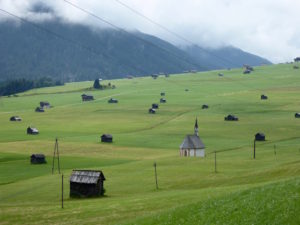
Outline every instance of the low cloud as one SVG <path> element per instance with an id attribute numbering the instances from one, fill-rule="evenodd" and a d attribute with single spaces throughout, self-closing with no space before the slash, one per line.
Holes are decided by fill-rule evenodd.
<path id="1" fill-rule="evenodd" d="M 300 22 L 300 17 L 298 16 L 300 9 L 300 1 L 294 0 L 218 0 L 187 0 L 183 1 L 167 0 L 162 1 L 160 0 L 142 1 L 138 0 L 122 0 L 120 1 L 135 9 L 139 12 L 196 44 L 203 46 L 214 48 L 225 45 L 232 45 L 267 58 L 274 62 L 279 62 L 290 61 L 295 57 L 300 55 L 300 33 L 298 29 Z M 108 25 L 71 6 L 62 0 L 0 0 L 0 8 L 28 19 L 40 22 L 57 18 L 70 23 L 78 23 L 98 27 L 108 27 Z M 133 13 L 115 0 L 90 0 L 86 1 L 80 0 L 68 0 L 79 6 L 122 28 L 130 30 L 137 30 L 158 36 L 177 45 L 187 45 L 188 43 L 180 39 Z M 9 17 L 3 13 L 0 13 L 0 21 Z"/>

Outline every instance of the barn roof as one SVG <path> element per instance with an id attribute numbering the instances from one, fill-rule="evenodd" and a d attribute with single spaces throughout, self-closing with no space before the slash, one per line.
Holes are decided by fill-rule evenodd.
<path id="1" fill-rule="evenodd" d="M 187 135 L 184 140 L 180 146 L 181 149 L 204 149 L 205 147 L 202 141 L 199 137 L 200 136 L 198 136 L 194 134 L 195 135 Z"/>
<path id="2" fill-rule="evenodd" d="M 31 157 L 34 158 L 32 157 L 39 158 L 45 158 L 45 155 L 43 154 L 32 154 Z"/>
<path id="3" fill-rule="evenodd" d="M 265 134 L 261 132 L 258 132 L 258 134 L 257 132 L 255 136 L 265 136 Z"/>
<path id="4" fill-rule="evenodd" d="M 112 138 L 112 135 L 110 134 L 104 134 L 100 137 Z"/>
<path id="5" fill-rule="evenodd" d="M 70 178 L 70 182 L 77 183 L 93 184 L 97 184 L 97 183 L 99 179 L 104 180 L 105 180 L 104 173 L 103 175 L 102 171 L 92 170 L 73 170 L 73 171 Z"/>

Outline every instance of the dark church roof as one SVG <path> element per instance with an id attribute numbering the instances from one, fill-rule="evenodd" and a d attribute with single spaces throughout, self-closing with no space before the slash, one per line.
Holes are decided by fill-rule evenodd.
<path id="1" fill-rule="evenodd" d="M 181 149 L 204 149 L 205 147 L 202 141 L 199 137 L 200 136 L 198 136 L 194 134 L 195 135 L 187 135 L 184 140 L 180 146 Z"/>
<path id="2" fill-rule="evenodd" d="M 73 170 L 73 171 L 70 178 L 70 182 L 76 183 L 93 184 L 97 184 L 97 183 L 99 179 L 104 180 L 105 180 L 104 173 L 103 175 L 102 171 L 92 170 Z"/>

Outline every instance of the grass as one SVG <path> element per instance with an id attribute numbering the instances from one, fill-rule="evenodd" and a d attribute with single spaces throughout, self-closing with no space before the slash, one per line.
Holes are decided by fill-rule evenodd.
<path id="1" fill-rule="evenodd" d="M 223 72 L 225 77 L 218 77 L 219 70 L 194 74 L 174 75 L 168 78 L 160 77 L 155 80 L 149 77 L 111 81 L 117 88 L 103 91 L 89 90 L 93 82 L 70 83 L 64 86 L 38 89 L 19 94 L 19 97 L 0 97 L 0 224 L 45 224 L 221 224 L 299 224 L 300 217 L 296 214 L 299 210 L 300 138 L 298 134 L 300 121 L 294 118 L 294 113 L 300 111 L 299 93 L 300 75 L 298 70 L 293 70 L 291 65 L 258 66 L 252 75 L 242 75 L 242 68 Z M 106 178 L 105 184 L 106 196 L 102 198 L 82 199 L 69 199 L 69 179 L 72 169 L 102 169 Z M 179 158 L 179 147 L 185 135 L 193 132 L 194 121 L 198 116 L 199 134 L 206 146 L 207 157 L 203 158 Z M 65 187 L 64 192 L 65 208 L 60 209 L 61 186 L 61 177 L 57 173 L 51 174 L 54 140 L 58 136 Z M 46 165 L 30 165 L 29 156 L 33 153 L 44 153 L 48 162 Z M 148 114 L 148 109 L 152 103 L 159 103 L 161 91 L 166 92 L 167 104 L 162 104 L 155 115 Z M 256 132 L 265 132 L 267 141 L 257 143 L 256 159 L 253 161 L 253 139 Z M 49 101 L 54 107 L 43 113 L 37 113 L 33 110 L 41 101 Z M 112 133 L 115 141 L 111 144 L 100 144 L 100 136 L 104 133 Z M 35 125 L 41 133 L 36 136 L 28 136 L 25 131 L 28 125 Z M 81 102 L 81 93 L 93 94 L 96 100 L 92 102 Z M 155 189 L 153 162 L 157 162 L 159 191 Z M 229 114 L 234 114 L 239 117 L 239 122 L 226 122 L 223 117 Z M 10 122 L 9 117 L 16 114 L 22 118 L 22 122 Z M 108 104 L 107 100 L 112 97 L 119 99 L 119 104 Z M 217 150 L 217 173 L 214 172 L 214 154 Z M 260 94 L 265 94 L 270 98 L 266 101 L 260 101 Z M 209 104 L 209 109 L 201 110 L 202 104 Z"/>

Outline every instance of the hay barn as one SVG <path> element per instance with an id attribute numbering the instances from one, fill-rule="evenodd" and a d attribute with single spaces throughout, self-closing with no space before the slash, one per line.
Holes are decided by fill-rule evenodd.
<path id="1" fill-rule="evenodd" d="M 101 142 L 111 143 L 113 140 L 113 136 L 110 134 L 103 134 L 101 137 Z"/>
<path id="2" fill-rule="evenodd" d="M 262 94 L 261 96 L 261 100 L 267 100 L 268 98 L 266 95 Z"/>
<path id="3" fill-rule="evenodd" d="M 166 103 L 166 99 L 165 98 L 161 98 L 160 101 L 160 103 Z"/>
<path id="4" fill-rule="evenodd" d="M 49 102 L 45 101 L 41 101 L 40 103 L 40 107 L 43 108 L 50 108 L 51 106 Z"/>
<path id="5" fill-rule="evenodd" d="M 46 162 L 46 158 L 44 154 L 32 154 L 30 158 L 31 164 L 45 164 Z"/>
<path id="6" fill-rule="evenodd" d="M 103 172 L 99 170 L 73 170 L 71 175 L 70 178 L 70 197 L 95 197 L 102 196 L 104 193 L 104 184 L 103 184 L 106 179 L 104 176 Z"/>
<path id="7" fill-rule="evenodd" d="M 91 95 L 82 94 L 81 97 L 82 97 L 82 101 L 90 101 L 94 100 L 94 97 Z"/>
<path id="8" fill-rule="evenodd" d="M 118 103 L 118 100 L 113 98 L 112 98 L 108 100 L 108 103 Z"/>
<path id="9" fill-rule="evenodd" d="M 45 110 L 41 107 L 36 107 L 35 112 L 45 112 Z"/>
<path id="10" fill-rule="evenodd" d="M 158 109 L 159 107 L 159 105 L 155 103 L 153 103 L 152 106 L 153 109 Z"/>
<path id="11" fill-rule="evenodd" d="M 22 119 L 18 116 L 12 116 L 11 118 L 10 116 L 10 121 L 22 121 Z"/>
<path id="12" fill-rule="evenodd" d="M 203 106 L 202 104 L 202 109 L 208 109 L 210 107 L 208 105 L 204 104 Z"/>
<path id="13" fill-rule="evenodd" d="M 295 118 L 300 118 L 300 113 L 295 113 Z"/>
<path id="14" fill-rule="evenodd" d="M 258 141 L 265 141 L 265 134 L 260 132 L 256 134 L 255 135 L 255 140 Z"/>
<path id="15" fill-rule="evenodd" d="M 39 134 L 39 132 L 36 128 L 30 127 L 28 127 L 27 130 L 27 134 L 34 135 L 35 135 Z"/>
<path id="16" fill-rule="evenodd" d="M 226 121 L 238 121 L 238 117 L 235 116 L 230 114 L 223 119 Z"/>
<path id="17" fill-rule="evenodd" d="M 147 111 L 151 114 L 155 114 L 156 112 L 157 111 L 153 108 L 151 108 Z"/>

